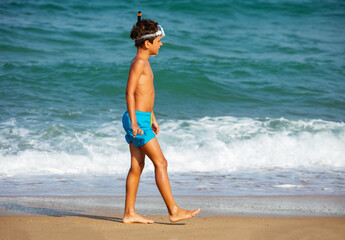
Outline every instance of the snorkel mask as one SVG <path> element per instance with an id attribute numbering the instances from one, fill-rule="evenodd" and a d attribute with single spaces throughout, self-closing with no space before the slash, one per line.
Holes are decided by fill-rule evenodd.
<path id="1" fill-rule="evenodd" d="M 141 38 L 139 39 L 154 37 L 164 37 L 165 35 L 164 31 L 161 25 L 158 25 L 158 31 L 154 33 L 148 34 L 143 35 L 145 36 L 141 36 Z"/>
<path id="2" fill-rule="evenodd" d="M 156 37 L 160 36 L 161 38 L 165 36 L 165 34 L 162 26 L 160 25 L 158 25 L 158 31 L 155 33 L 150 34 L 146 34 L 140 37 L 139 39 L 143 39 L 152 37 Z M 138 11 L 138 20 L 137 20 L 138 22 L 141 21 L 141 11 Z"/>

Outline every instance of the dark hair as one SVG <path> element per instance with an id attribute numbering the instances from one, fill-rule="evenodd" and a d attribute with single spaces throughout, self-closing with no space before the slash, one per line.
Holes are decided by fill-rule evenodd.
<path id="1" fill-rule="evenodd" d="M 144 19 L 142 20 L 137 22 L 133 27 L 130 34 L 130 38 L 134 40 L 135 42 L 135 46 L 138 47 L 142 47 L 146 40 L 147 40 L 151 43 L 153 43 L 153 42 L 156 37 L 152 37 L 141 39 L 140 39 L 143 35 L 156 33 L 158 30 L 158 23 L 152 20 L 148 19 Z"/>

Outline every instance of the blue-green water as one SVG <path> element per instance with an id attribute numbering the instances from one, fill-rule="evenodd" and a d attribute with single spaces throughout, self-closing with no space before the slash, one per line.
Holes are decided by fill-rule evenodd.
<path id="1" fill-rule="evenodd" d="M 136 12 L 141 9 L 144 18 L 151 18 L 163 26 L 166 33 L 159 55 L 150 59 L 155 77 L 156 98 L 154 111 L 162 130 L 158 139 L 169 162 L 169 170 L 175 180 L 181 178 L 186 185 L 198 181 L 201 185 L 194 188 L 197 194 L 251 194 L 256 187 L 258 194 L 285 194 L 286 189 L 292 193 L 344 193 L 345 181 L 345 99 L 345 1 L 258 0 L 246 1 L 57 1 L 0 1 L 0 173 L 5 183 L 14 176 L 43 174 L 49 177 L 63 174 L 112 175 L 124 176 L 129 166 L 129 154 L 121 124 L 121 117 L 126 108 L 124 95 L 130 63 L 136 52 L 133 41 L 129 37 L 129 32 L 136 19 Z M 152 174 L 153 166 L 148 161 L 147 167 Z"/>

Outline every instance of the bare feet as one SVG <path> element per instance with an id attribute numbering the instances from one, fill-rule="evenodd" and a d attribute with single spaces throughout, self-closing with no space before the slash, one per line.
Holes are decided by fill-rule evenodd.
<path id="1" fill-rule="evenodd" d="M 145 218 L 135 213 L 131 214 L 128 214 L 123 217 L 123 223 L 136 223 L 153 224 L 154 222 L 154 221 L 149 219 L 145 219 Z"/>
<path id="2" fill-rule="evenodd" d="M 188 219 L 193 217 L 200 212 L 200 207 L 199 209 L 191 210 L 186 210 L 179 208 L 173 210 L 171 215 L 169 217 L 171 222 L 177 222 L 183 220 Z"/>

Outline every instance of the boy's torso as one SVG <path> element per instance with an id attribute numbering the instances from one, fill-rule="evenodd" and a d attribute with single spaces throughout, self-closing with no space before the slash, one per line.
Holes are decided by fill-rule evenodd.
<path id="1" fill-rule="evenodd" d="M 145 61 L 145 66 L 143 72 L 139 78 L 137 87 L 135 93 L 135 107 L 137 111 L 148 112 L 152 112 L 154 104 L 154 100 L 155 94 L 153 80 L 153 74 L 149 61 Z M 137 60 L 135 59 L 132 61 L 134 62 Z"/>

